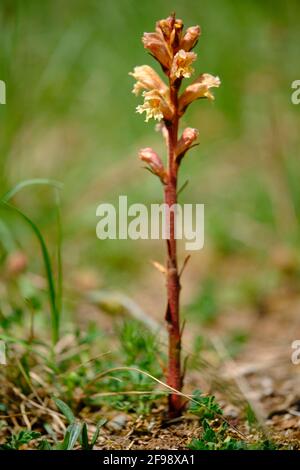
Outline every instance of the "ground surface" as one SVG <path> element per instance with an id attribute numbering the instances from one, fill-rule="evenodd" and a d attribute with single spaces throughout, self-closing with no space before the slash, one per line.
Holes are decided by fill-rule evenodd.
<path id="1" fill-rule="evenodd" d="M 129 352 L 132 345 L 144 349 L 147 343 L 136 343 L 135 336 L 126 338 L 122 332 L 120 345 L 115 332 L 115 324 L 122 324 L 125 319 L 132 321 L 130 313 L 116 314 L 113 318 L 107 314 L 107 309 L 85 300 L 80 306 L 81 329 L 87 328 L 90 321 L 96 318 L 102 329 L 102 339 L 96 348 L 98 354 L 94 354 L 95 345 L 87 340 L 81 341 L 72 334 L 64 335 L 56 349 L 58 365 L 57 375 L 50 359 L 44 360 L 47 355 L 47 347 L 44 343 L 12 344 L 8 366 L 1 370 L 1 439 L 2 443 L 12 434 L 18 433 L 22 429 L 41 431 L 42 436 L 22 447 L 36 447 L 45 436 L 52 443 L 63 440 L 67 422 L 52 400 L 53 395 L 63 398 L 70 406 L 78 420 L 84 420 L 88 426 L 90 436 L 96 428 L 95 423 L 104 418 L 107 422 L 102 426 L 94 449 L 184 449 L 195 439 L 200 439 L 203 434 L 203 423 L 198 416 L 188 411 L 176 422 L 168 421 L 166 414 L 166 398 L 153 398 L 142 407 L 137 394 L 165 391 L 161 382 L 143 381 L 140 376 L 135 386 L 136 376 L 118 376 L 118 372 L 108 372 L 108 381 L 93 384 L 95 376 L 107 369 L 136 364 L 122 363 L 122 355 L 136 354 L 132 362 L 142 360 L 139 352 Z M 195 389 L 199 389 L 206 395 L 215 395 L 223 411 L 223 418 L 216 418 L 212 425 L 217 429 L 224 418 L 228 425 L 226 435 L 252 444 L 267 439 L 275 443 L 280 448 L 300 448 L 300 398 L 299 394 L 300 366 L 292 363 L 291 358 L 293 350 L 291 346 L 299 331 L 300 307 L 300 293 L 289 281 L 264 297 L 261 309 L 238 312 L 234 308 L 225 312 L 208 325 L 197 326 L 191 321 L 186 327 L 182 353 L 189 356 L 190 366 L 187 370 L 184 393 L 189 398 Z M 247 341 L 233 351 L 234 343 L 226 343 L 224 332 L 231 331 L 233 325 L 247 332 Z M 156 351 L 152 359 L 146 358 L 145 368 L 154 376 L 165 360 Z M 106 394 L 107 398 L 119 396 L 120 402 L 101 401 L 96 403 L 90 400 Z M 257 422 L 254 428 L 245 413 L 246 406 L 251 406 Z M 206 342 L 198 349 L 192 346 L 199 337 L 206 338 Z M 165 337 L 162 329 L 159 348 L 164 349 Z M 99 345 L 102 341 L 102 351 L 99 358 Z M 143 371 L 142 362 L 136 366 Z M 112 353 L 114 358 L 105 363 Z M 129 395 L 121 394 L 126 389 Z M 117 380 L 119 388 L 114 385 Z M 158 379 L 163 381 L 163 375 Z"/>

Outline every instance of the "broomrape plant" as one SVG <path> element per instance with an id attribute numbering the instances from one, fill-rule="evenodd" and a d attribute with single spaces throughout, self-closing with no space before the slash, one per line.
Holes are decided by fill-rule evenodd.
<path id="1" fill-rule="evenodd" d="M 178 19 L 173 14 L 167 18 L 158 21 L 154 32 L 144 33 L 142 40 L 144 46 L 159 63 L 166 78 L 166 82 L 148 65 L 136 66 L 131 74 L 136 81 L 133 90 L 134 95 L 142 94 L 144 100 L 143 104 L 137 106 L 136 111 L 141 114 L 145 114 L 145 121 L 152 119 L 159 121 L 159 127 L 166 142 L 167 150 L 167 165 L 165 166 L 157 153 L 151 148 L 142 148 L 139 153 L 139 158 L 147 164 L 152 173 L 159 177 L 164 189 L 164 200 L 170 209 L 177 204 L 177 187 L 179 167 L 187 151 L 194 146 L 199 134 L 197 129 L 189 128 L 184 129 L 181 136 L 178 136 L 180 120 L 191 103 L 199 99 L 214 99 L 211 88 L 220 86 L 220 79 L 206 73 L 199 75 L 182 93 L 180 90 L 183 79 L 191 77 L 194 72 L 193 64 L 197 58 L 197 54 L 191 50 L 196 46 L 201 32 L 199 26 L 190 27 L 184 32 L 182 19 Z M 179 307 L 180 285 L 180 274 L 178 268 L 175 231 L 175 210 L 171 210 L 169 219 L 169 236 L 167 240 L 167 264 L 166 268 L 167 288 L 167 302 L 166 319 L 169 336 L 167 384 L 180 393 L 183 385 L 183 376 L 181 364 L 181 334 Z M 169 396 L 169 417 L 175 417 L 181 414 L 183 403 L 180 394 L 174 393 Z"/>

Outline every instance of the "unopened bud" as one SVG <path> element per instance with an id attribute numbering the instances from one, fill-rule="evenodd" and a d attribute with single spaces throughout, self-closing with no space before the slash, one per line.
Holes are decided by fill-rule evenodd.
<path id="1" fill-rule="evenodd" d="M 180 44 L 180 48 L 184 49 L 185 51 L 189 51 L 194 48 L 197 43 L 198 40 L 201 33 L 201 30 L 199 26 L 192 26 L 194 27 L 189 27 L 186 31 L 182 39 Z"/>
<path id="2" fill-rule="evenodd" d="M 174 27 L 172 33 L 170 37 L 170 44 L 172 47 L 174 52 L 176 52 L 178 49 L 180 44 L 182 33 L 183 27 L 183 23 L 181 19 L 176 19 L 174 25 Z"/>
<path id="3" fill-rule="evenodd" d="M 175 20 L 173 16 L 169 16 L 168 18 L 164 19 L 158 21 L 156 25 L 157 30 L 161 30 L 165 39 L 168 40 L 169 40 L 171 34 L 174 27 L 174 24 Z"/>
<path id="4" fill-rule="evenodd" d="M 172 61 L 172 57 L 169 49 L 162 34 L 163 33 L 154 32 L 152 33 L 144 33 L 142 40 L 145 48 L 149 50 L 151 54 L 155 57 L 162 66 L 165 71 L 170 68 Z"/>
<path id="5" fill-rule="evenodd" d="M 159 156 L 158 155 L 152 148 L 148 147 L 149 148 L 144 148 L 139 151 L 139 158 L 143 161 L 148 164 L 153 173 L 156 174 L 165 184 L 166 178 L 166 174 L 164 166 Z"/>
<path id="6" fill-rule="evenodd" d="M 186 128 L 183 132 L 182 136 L 178 142 L 176 148 L 176 156 L 183 156 L 185 153 L 192 145 L 198 137 L 199 133 L 197 129 L 193 128 Z"/>

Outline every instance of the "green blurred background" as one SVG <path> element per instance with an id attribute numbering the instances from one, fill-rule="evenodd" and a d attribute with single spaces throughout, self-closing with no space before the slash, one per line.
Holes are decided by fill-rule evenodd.
<path id="1" fill-rule="evenodd" d="M 163 155 L 163 143 L 152 122 L 147 124 L 134 110 L 140 102 L 131 92 L 134 80 L 127 74 L 135 65 L 148 64 L 159 70 L 141 44 L 142 32 L 154 30 L 155 21 L 175 11 L 187 26 L 201 24 L 202 34 L 196 50 L 198 54 L 197 73 L 206 72 L 220 76 L 223 85 L 215 92 L 216 102 L 196 102 L 186 113 L 183 124 L 200 129 L 200 145 L 189 154 L 182 166 L 181 181 L 190 180 L 180 201 L 205 203 L 205 249 L 193 255 L 184 281 L 183 302 L 191 312 L 200 310 L 207 320 L 226 305 L 253 304 L 256 308 L 265 292 L 276 287 L 287 270 L 298 270 L 298 250 L 300 242 L 300 143 L 299 120 L 300 107 L 291 103 L 291 83 L 299 77 L 300 5 L 297 0 L 281 1 L 173 0 L 114 0 L 44 0 L 0 0 L 0 78 L 7 84 L 7 104 L 0 106 L 0 186 L 2 194 L 21 180 L 40 177 L 52 178 L 62 182 L 63 255 L 66 287 L 72 289 L 88 286 L 121 290 L 142 303 L 158 317 L 164 306 L 164 280 L 151 266 L 150 260 L 164 261 L 164 243 L 157 241 L 99 241 L 96 237 L 96 208 L 100 202 L 117 202 L 119 194 L 127 194 L 130 202 L 158 202 L 163 199 L 159 181 L 143 169 L 136 156 L 140 147 L 152 146 Z M 13 202 L 37 223 L 47 240 L 50 251 L 54 254 L 56 243 L 56 224 L 54 199 L 50 188 L 25 188 Z M 41 273 L 43 268 L 36 241 L 21 220 L 2 213 L 3 220 L 8 221 L 12 239 L 6 244 L 2 226 L 2 260 L 4 264 L 10 250 L 20 249 L 27 254 L 30 272 Z M 181 247 L 181 261 L 185 255 Z"/>

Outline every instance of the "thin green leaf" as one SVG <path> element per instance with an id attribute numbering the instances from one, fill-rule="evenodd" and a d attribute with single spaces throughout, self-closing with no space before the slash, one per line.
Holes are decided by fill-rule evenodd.
<path id="1" fill-rule="evenodd" d="M 54 450 L 67 450 L 69 445 L 70 437 L 70 433 L 68 429 L 67 427 L 67 429 L 63 440 L 64 441 L 58 444 L 54 447 Z"/>
<path id="2" fill-rule="evenodd" d="M 57 308 L 60 313 L 62 313 L 62 309 L 63 287 L 63 280 L 62 257 L 62 232 L 61 213 L 61 209 L 60 195 L 58 190 L 56 188 L 55 192 L 56 206 L 57 233 Z"/>
<path id="3" fill-rule="evenodd" d="M 87 427 L 86 423 L 84 423 L 82 429 L 81 441 L 81 445 L 83 450 L 90 450 L 90 447 L 88 437 Z"/>
<path id="4" fill-rule="evenodd" d="M 17 184 L 2 197 L 1 202 L 7 206 L 14 209 L 29 223 L 37 236 L 41 245 L 47 277 L 49 290 L 49 296 L 52 320 L 52 336 L 54 344 L 59 340 L 59 332 L 60 314 L 62 306 L 62 272 L 61 249 L 61 228 L 59 191 L 63 186 L 59 181 L 43 178 L 33 179 L 24 180 Z M 58 271 L 57 274 L 57 293 L 55 290 L 55 286 L 53 272 L 46 245 L 40 232 L 36 225 L 22 212 L 14 207 L 7 204 L 9 200 L 13 197 L 20 191 L 25 188 L 34 185 L 44 185 L 51 186 L 55 189 L 55 193 L 57 206 L 58 245 L 57 256 Z"/>
<path id="5" fill-rule="evenodd" d="M 13 238 L 12 237 L 9 229 L 5 222 L 2 220 L 0 220 L 0 237 L 4 248 L 6 252 L 9 252 L 14 250 L 15 248 L 16 250 L 16 244 Z"/>
<path id="6" fill-rule="evenodd" d="M 46 185 L 51 186 L 58 189 L 62 189 L 63 184 L 59 182 L 54 180 L 41 178 L 35 178 L 37 179 L 32 179 L 24 180 L 19 183 L 6 193 L 5 193 L 3 197 L 1 198 L 2 202 L 7 202 L 21 190 L 26 187 L 34 185 Z"/>
<path id="7" fill-rule="evenodd" d="M 183 184 L 179 189 L 177 192 L 177 197 L 182 193 L 187 186 L 189 182 L 189 180 L 186 180 Z"/>
<path id="8" fill-rule="evenodd" d="M 90 449 L 92 450 L 94 446 L 95 445 L 98 438 L 101 427 L 107 422 L 107 419 L 103 418 L 97 423 L 97 427 L 95 431 L 91 440 Z"/>
<path id="9" fill-rule="evenodd" d="M 57 407 L 66 418 L 69 423 L 72 424 L 75 422 L 75 417 L 72 411 L 68 405 L 57 397 L 52 397 L 52 398 L 55 403 Z"/>
<path id="10" fill-rule="evenodd" d="M 40 231 L 34 222 L 30 218 L 17 208 L 5 202 L 2 202 L 3 207 L 5 207 L 15 212 L 22 217 L 25 222 L 29 225 L 35 234 L 40 244 L 41 249 L 45 268 L 48 286 L 48 291 L 50 307 L 51 311 L 52 333 L 52 340 L 55 345 L 59 338 L 60 314 L 57 308 L 56 299 L 56 293 L 53 273 L 50 258 L 46 244 L 42 235 Z"/>
<path id="11" fill-rule="evenodd" d="M 69 425 L 69 426 L 67 429 L 66 434 L 68 433 L 69 435 L 68 442 L 67 446 L 65 450 L 72 450 L 74 447 L 77 441 L 78 440 L 82 430 L 82 423 L 81 423 L 77 421 Z"/>

